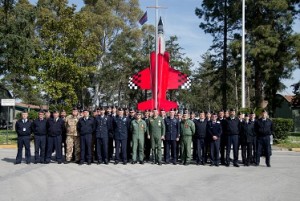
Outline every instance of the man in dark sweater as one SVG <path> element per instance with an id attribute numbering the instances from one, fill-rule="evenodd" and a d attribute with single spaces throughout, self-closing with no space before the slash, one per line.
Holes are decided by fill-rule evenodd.
<path id="1" fill-rule="evenodd" d="M 46 163 L 50 163 L 53 149 L 54 147 L 56 154 L 56 159 L 59 165 L 60 164 L 62 163 L 62 135 L 65 129 L 65 124 L 63 119 L 59 118 L 59 113 L 58 111 L 54 111 L 53 114 L 53 118 L 48 119 L 47 122 L 47 126 L 46 124 L 48 137 L 47 140 L 48 140 L 47 145 L 47 150 Z"/>
<path id="2" fill-rule="evenodd" d="M 207 120 L 205 119 L 205 115 L 204 111 L 200 111 L 199 118 L 194 120 L 195 126 L 195 138 L 197 150 L 196 161 L 197 165 L 202 164 L 200 165 L 204 165 L 205 163 L 205 158 L 204 154 L 205 148 L 205 141 L 207 138 L 207 134 L 206 136 L 207 130 Z"/>
<path id="3" fill-rule="evenodd" d="M 39 114 L 38 118 L 33 121 L 32 126 L 32 130 L 34 134 L 35 153 L 35 162 L 33 163 L 44 163 L 45 161 L 45 154 L 47 130 L 46 123 L 47 122 L 45 118 L 44 117 L 44 113 L 43 111 L 39 111 L 38 116 Z"/>
<path id="4" fill-rule="evenodd" d="M 230 158 L 231 144 L 233 147 L 233 164 L 235 167 L 239 167 L 238 162 L 238 151 L 239 141 L 240 125 L 240 121 L 235 115 L 235 111 L 234 109 L 230 109 L 230 117 L 226 119 L 226 129 L 227 137 L 226 156 L 226 166 L 229 166 L 230 164 Z"/>
<path id="5" fill-rule="evenodd" d="M 220 158 L 219 159 L 220 149 L 220 140 L 222 133 L 222 127 L 219 121 L 217 121 L 217 115 L 218 114 L 214 113 L 212 115 L 212 121 L 209 122 L 207 126 L 207 134 L 211 140 L 211 146 L 210 144 L 211 152 L 210 150 L 211 156 L 211 166 L 219 166 Z"/>
<path id="6" fill-rule="evenodd" d="M 27 111 L 23 111 L 22 114 L 22 119 L 18 120 L 16 123 L 16 130 L 18 137 L 17 146 L 18 144 L 18 150 L 15 164 L 20 164 L 22 159 L 22 154 L 23 144 L 25 148 L 25 156 L 26 164 L 30 164 L 31 160 L 30 145 L 30 136 L 32 132 L 31 125 L 32 127 L 32 121 L 31 123 L 28 119 L 28 113 Z"/>

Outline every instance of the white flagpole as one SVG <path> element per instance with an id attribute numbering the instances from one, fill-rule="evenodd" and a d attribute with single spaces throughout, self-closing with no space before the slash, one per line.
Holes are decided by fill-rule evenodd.
<path id="1" fill-rule="evenodd" d="M 242 94 L 241 103 L 242 108 L 245 108 L 245 0 L 242 0 L 242 75 L 241 75 L 242 77 L 241 96 Z"/>
<path id="2" fill-rule="evenodd" d="M 155 16 L 155 29 L 156 27 L 155 36 L 155 44 L 156 42 L 155 49 L 155 53 L 156 51 L 155 58 L 156 56 L 155 61 L 156 59 L 155 66 L 155 108 L 158 109 L 159 109 L 158 106 L 158 8 L 157 10 L 158 6 L 158 0 L 156 0 L 156 7 L 155 11 L 156 9 Z"/>

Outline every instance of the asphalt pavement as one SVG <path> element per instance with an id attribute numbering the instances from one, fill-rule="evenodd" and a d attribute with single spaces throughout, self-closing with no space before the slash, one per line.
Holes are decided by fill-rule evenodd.
<path id="1" fill-rule="evenodd" d="M 291 201 L 300 199 L 300 153 L 288 151 L 274 151 L 271 160 L 271 168 L 266 167 L 262 158 L 260 167 L 242 167 L 237 168 L 232 166 L 228 167 L 221 166 L 217 167 L 189 165 L 190 166 L 176 165 L 164 165 L 160 166 L 147 163 L 143 165 L 138 164 L 116 165 L 112 163 L 108 165 L 101 165 L 93 164 L 89 166 L 85 165 L 80 166 L 74 163 L 68 164 L 59 164 L 55 163 L 47 164 L 32 164 L 28 165 L 23 162 L 19 165 L 14 165 L 17 150 L 13 149 L 1 148 L 0 153 L 0 201 L 34 201 L 38 200 L 45 201 L 65 201 L 88 200 L 115 201 L 113 200 L 132 201 L 156 201 L 154 200 L 171 201 L 208 201 L 212 200 L 221 201 L 247 200 L 264 201 L 270 200 L 275 201 L 287 200 Z"/>

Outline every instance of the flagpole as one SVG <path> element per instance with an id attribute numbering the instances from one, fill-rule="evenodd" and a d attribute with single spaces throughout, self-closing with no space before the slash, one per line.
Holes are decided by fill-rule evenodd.
<path id="1" fill-rule="evenodd" d="M 158 8 L 157 10 L 158 6 L 158 0 L 156 0 L 155 19 L 155 44 L 156 42 L 155 49 L 155 53 L 156 51 L 155 58 L 156 56 L 155 61 L 156 61 L 155 64 L 155 108 L 158 109 L 159 109 L 158 106 Z"/>
<path id="2" fill-rule="evenodd" d="M 241 93 L 242 97 L 241 100 L 241 104 L 242 108 L 245 108 L 245 0 L 242 0 L 242 74 Z"/>

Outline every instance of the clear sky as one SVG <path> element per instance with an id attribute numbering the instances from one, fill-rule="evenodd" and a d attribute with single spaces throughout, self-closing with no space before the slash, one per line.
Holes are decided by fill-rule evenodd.
<path id="1" fill-rule="evenodd" d="M 205 34 L 199 27 L 200 20 L 195 14 L 195 8 L 201 6 L 202 0 L 158 0 L 158 5 L 160 6 L 167 7 L 164 9 L 160 9 L 159 14 L 162 18 L 164 23 L 165 33 L 167 37 L 172 35 L 176 35 L 178 37 L 180 46 L 184 48 L 183 52 L 186 53 L 186 56 L 192 59 L 195 65 L 198 66 L 198 62 L 201 61 L 201 57 L 208 49 L 212 43 L 212 38 L 209 34 Z M 140 0 L 140 5 L 141 9 L 148 12 L 148 20 L 146 23 L 154 25 L 155 19 L 155 9 L 146 8 L 150 6 L 155 6 L 156 0 Z M 288 87 L 285 91 L 281 92 L 283 94 L 292 94 L 292 89 L 290 85 L 299 81 L 300 81 L 300 69 L 298 69 L 293 72 L 293 79 L 283 80 L 284 84 Z M 83 5 L 83 0 L 69 0 L 69 3 L 77 5 L 77 9 L 80 9 Z M 300 32 L 300 21 L 299 18 L 294 27 L 296 32 Z M 38 0 L 30 0 L 30 2 L 36 3 Z"/>

